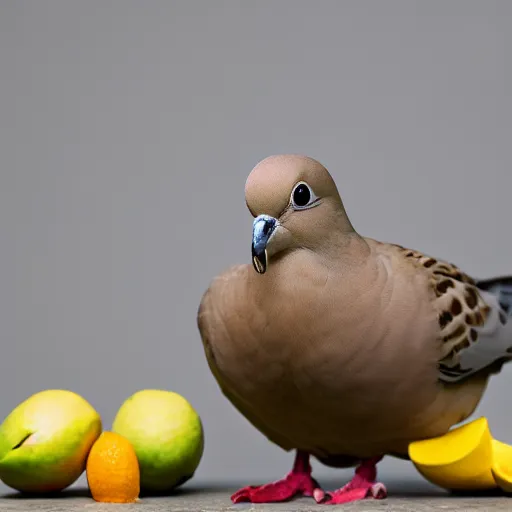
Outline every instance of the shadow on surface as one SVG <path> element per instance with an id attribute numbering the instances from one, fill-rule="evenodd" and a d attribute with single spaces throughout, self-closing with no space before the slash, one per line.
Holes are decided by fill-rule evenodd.
<path id="1" fill-rule="evenodd" d="M 92 498 L 89 489 L 85 488 L 71 488 L 59 492 L 45 493 L 22 493 L 15 491 L 0 495 L 0 499 L 17 500 L 59 499 L 82 498 Z M 182 497 L 195 495 L 203 493 L 220 493 L 224 492 L 229 493 L 229 489 L 227 485 L 209 485 L 193 484 L 195 485 L 185 486 L 174 490 L 174 491 L 158 493 L 159 492 L 141 492 L 140 498 L 157 498 Z"/>
<path id="2" fill-rule="evenodd" d="M 492 498 L 507 496 L 504 492 L 499 489 L 484 491 L 469 491 L 451 492 L 435 486 L 427 482 L 416 479 L 406 480 L 391 480 L 384 481 L 387 488 L 389 498 L 441 498 L 445 499 L 450 498 L 456 499 L 462 497 L 467 498 L 472 497 L 479 498 L 483 498 L 487 497 Z M 333 490 L 340 486 L 340 481 L 327 480 L 319 482 L 325 490 Z"/>
<path id="3" fill-rule="evenodd" d="M 200 484 L 192 484 L 181 487 L 172 491 L 160 492 L 141 492 L 140 497 L 143 498 L 157 498 L 182 497 L 195 495 L 203 493 L 229 493 L 230 487 L 225 484 Z"/>
<path id="4" fill-rule="evenodd" d="M 508 496 L 500 490 L 465 492 L 450 492 L 426 483 L 415 480 L 407 481 L 391 481 L 386 483 L 389 498 L 430 499 L 440 498 L 444 499 L 451 498 L 456 499 L 473 497 L 484 498 L 491 498 Z M 167 498 L 199 495 L 203 493 L 225 495 L 227 501 L 233 492 L 248 484 L 259 484 L 264 482 L 230 482 L 199 482 L 184 485 L 170 492 L 160 493 L 141 493 L 140 498 Z M 15 492 L 8 493 L 0 496 L 0 499 L 18 500 L 49 499 L 92 498 L 88 488 L 72 488 L 57 493 L 39 494 L 26 494 Z M 344 483 L 337 480 L 327 480 L 319 482 L 323 489 L 329 492 L 338 488 Z"/>
<path id="5" fill-rule="evenodd" d="M 396 480 L 387 481 L 386 486 L 388 490 L 388 497 L 393 498 L 414 498 L 418 499 L 425 498 L 451 498 L 455 499 L 463 497 L 493 498 L 506 496 L 506 494 L 499 489 L 487 491 L 459 492 L 450 492 L 435 486 L 426 482 L 422 482 L 412 478 L 410 481 Z M 146 495 L 146 497 L 171 496 L 182 496 L 198 494 L 203 492 L 208 493 L 225 494 L 228 499 L 237 490 L 246 485 L 258 485 L 266 482 L 195 482 L 178 489 L 173 494 L 157 495 L 159 494 Z M 338 480 L 327 479 L 319 482 L 322 487 L 325 491 L 332 491 L 342 486 L 345 482 Z"/>
<path id="6" fill-rule="evenodd" d="M 85 497 L 90 498 L 91 496 L 89 490 L 86 488 L 74 488 L 68 489 L 59 492 L 43 493 L 22 493 L 14 491 L 0 496 L 1 499 L 10 499 L 14 500 L 18 499 L 22 500 L 41 499 L 61 499 L 78 498 Z"/>

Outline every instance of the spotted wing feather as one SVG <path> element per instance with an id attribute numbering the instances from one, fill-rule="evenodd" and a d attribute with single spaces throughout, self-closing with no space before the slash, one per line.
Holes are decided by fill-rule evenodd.
<path id="1" fill-rule="evenodd" d="M 405 256 L 428 271 L 434 298 L 434 306 L 438 314 L 440 337 L 442 341 L 442 352 L 439 362 L 439 379 L 446 382 L 457 382 L 483 369 L 487 369 L 491 372 L 499 371 L 503 363 L 512 357 L 512 277 L 478 281 L 461 271 L 456 265 L 435 259 L 425 254 L 398 246 Z"/>

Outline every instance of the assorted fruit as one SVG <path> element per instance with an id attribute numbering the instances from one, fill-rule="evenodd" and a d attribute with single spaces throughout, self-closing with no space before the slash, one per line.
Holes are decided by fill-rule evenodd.
<path id="1" fill-rule="evenodd" d="M 169 492 L 192 478 L 202 458 L 204 447 L 204 433 L 199 415 L 185 398 L 171 391 L 146 389 L 139 391 L 126 399 L 117 412 L 110 431 L 104 431 L 100 415 L 83 397 L 69 390 L 47 390 L 36 393 L 21 403 L 8 415 L 0 426 L 0 480 L 10 487 L 24 493 L 36 493 L 41 494 L 60 491 L 74 483 L 85 470 L 89 488 L 93 499 L 100 502 L 129 503 L 138 502 L 141 492 Z M 482 417 L 451 430 L 443 436 L 414 442 L 409 445 L 409 456 L 419 473 L 430 482 L 445 489 L 474 491 L 496 489 L 512 494 L 512 447 L 493 438 L 486 418 Z"/>
<path id="2" fill-rule="evenodd" d="M 486 418 L 482 417 L 451 430 L 446 434 L 440 437 L 413 442 L 409 446 L 409 456 L 418 471 L 429 481 L 435 485 L 453 491 L 474 491 L 500 489 L 505 492 L 512 492 L 512 447 L 493 438 Z"/>
<path id="3" fill-rule="evenodd" d="M 0 480 L 8 486 L 23 493 L 41 494 L 58 492 L 73 484 L 85 471 L 92 498 L 99 502 L 130 503 L 138 501 L 141 492 L 170 491 L 192 478 L 201 460 L 204 447 L 204 433 L 199 415 L 185 398 L 174 392 L 162 390 L 141 390 L 127 399 L 118 411 L 110 431 L 104 431 L 100 415 L 83 397 L 69 390 L 45 390 L 32 395 L 20 404 L 8 415 L 0 426 Z"/>

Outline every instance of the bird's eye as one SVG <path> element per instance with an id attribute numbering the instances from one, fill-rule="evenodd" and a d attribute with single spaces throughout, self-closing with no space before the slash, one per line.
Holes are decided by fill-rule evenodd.
<path id="1" fill-rule="evenodd" d="M 295 209 L 304 209 L 309 207 L 313 205 L 318 199 L 313 192 L 309 186 L 304 182 L 299 182 L 295 187 L 292 192 L 291 199 L 292 204 Z"/>

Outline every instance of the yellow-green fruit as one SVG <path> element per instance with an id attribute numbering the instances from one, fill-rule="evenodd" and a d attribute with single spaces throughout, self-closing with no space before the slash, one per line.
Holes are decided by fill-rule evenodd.
<path id="1" fill-rule="evenodd" d="M 200 417 L 188 401 L 177 393 L 163 390 L 141 390 L 129 397 L 121 406 L 113 422 L 112 430 L 128 439 L 132 444 L 136 451 L 140 467 L 142 492 L 165 492 L 177 487 L 192 478 L 200 462 L 204 447 L 204 435 Z"/>
<path id="2" fill-rule="evenodd" d="M 42 493 L 59 491 L 67 487 L 77 480 L 84 470 L 88 453 L 92 445 L 101 433 L 102 425 L 99 414 L 84 398 L 68 390 L 46 390 L 33 395 L 21 403 L 9 414 L 0 427 L 0 479 L 8 486 L 25 493 Z"/>

